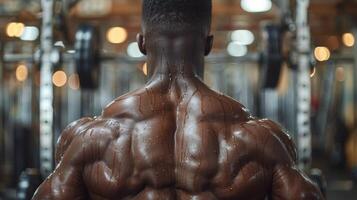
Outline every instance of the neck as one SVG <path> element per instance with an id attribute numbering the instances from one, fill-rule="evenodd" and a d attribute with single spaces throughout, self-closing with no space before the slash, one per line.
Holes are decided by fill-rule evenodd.
<path id="1" fill-rule="evenodd" d="M 204 53 L 203 51 L 204 47 L 201 40 L 193 38 L 187 37 L 179 37 L 171 38 L 166 36 L 166 37 L 155 38 L 149 47 L 147 57 L 147 61 L 150 74 L 152 76 L 152 80 L 161 79 L 169 79 L 173 80 L 182 79 L 194 79 L 198 76 L 200 76 L 204 66 Z"/>
<path id="2" fill-rule="evenodd" d="M 185 59 L 184 57 L 178 56 L 175 58 L 170 58 L 164 55 L 160 55 L 160 56 L 153 58 L 148 57 L 148 61 L 147 61 L 149 69 L 150 69 L 150 74 L 152 75 L 152 79 L 156 79 L 160 78 L 161 79 L 166 78 L 175 79 L 179 78 L 181 79 L 190 78 L 194 78 L 199 75 L 198 71 L 199 69 L 203 69 L 204 63 L 203 58 L 202 60 L 198 59 L 194 60 L 190 59 Z"/>

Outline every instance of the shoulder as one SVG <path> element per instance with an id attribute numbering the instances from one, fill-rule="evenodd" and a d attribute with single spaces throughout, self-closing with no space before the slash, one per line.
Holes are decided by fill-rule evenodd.
<path id="1" fill-rule="evenodd" d="M 140 121 L 144 118 L 144 116 L 147 112 L 149 106 L 147 105 L 149 101 L 146 94 L 145 89 L 142 89 L 142 88 L 124 95 L 117 98 L 110 103 L 103 109 L 102 116 L 108 118 L 128 118 Z"/>
<path id="2" fill-rule="evenodd" d="M 87 117 L 89 118 L 83 118 L 69 124 L 62 132 L 57 142 L 56 150 L 56 154 L 55 159 L 57 164 L 61 158 L 62 157 L 64 152 L 72 142 L 74 138 L 82 132 L 85 131 L 87 126 L 94 121 L 94 120 L 95 119 Z"/>
<path id="3" fill-rule="evenodd" d="M 258 156 L 262 156 L 263 160 L 272 164 L 295 164 L 297 157 L 296 149 L 291 137 L 287 133 L 279 124 L 270 120 L 264 119 L 254 119 L 235 125 L 233 129 L 235 137 L 243 138 L 246 145 L 250 147 Z"/>
<path id="4" fill-rule="evenodd" d="M 56 163 L 60 162 L 66 154 L 71 155 L 73 158 L 76 155 L 80 155 L 83 149 L 86 148 L 88 150 L 92 148 L 99 148 L 107 146 L 109 142 L 118 137 L 129 128 L 123 124 L 126 124 L 116 119 L 106 118 L 99 118 L 84 118 L 74 122 L 69 125 L 65 128 L 58 141 L 56 149 Z"/>
<path id="5" fill-rule="evenodd" d="M 209 92 L 200 93 L 202 112 L 203 116 L 205 116 L 205 119 L 212 120 L 223 120 L 230 123 L 237 122 L 242 122 L 253 119 L 253 118 L 249 111 L 246 107 L 236 100 L 232 99 L 232 98 L 222 94 L 216 92 L 212 90 L 207 91 Z M 197 107 L 197 103 L 193 101 L 192 106 Z"/>

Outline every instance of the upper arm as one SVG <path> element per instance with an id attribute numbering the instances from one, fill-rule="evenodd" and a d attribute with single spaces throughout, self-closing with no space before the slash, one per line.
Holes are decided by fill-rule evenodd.
<path id="1" fill-rule="evenodd" d="M 70 154 L 66 154 L 66 151 L 74 148 L 76 139 L 79 134 L 87 129 L 88 123 L 92 120 L 89 118 L 85 118 L 75 122 L 71 124 L 64 130 L 59 139 L 57 144 L 55 158 L 56 164 L 56 168 L 52 174 L 42 183 L 35 193 L 33 199 L 35 200 L 70 199 L 85 199 L 84 194 L 84 186 L 81 180 L 82 170 L 82 166 L 68 162 L 72 159 Z"/>
<path id="2" fill-rule="evenodd" d="M 302 172 L 294 166 L 284 165 L 279 164 L 274 167 L 273 173 L 272 196 L 272 200 L 288 200 L 292 199 L 297 200 L 316 200 L 323 199 L 321 192 L 317 186 Z"/>
<path id="3" fill-rule="evenodd" d="M 294 144 L 291 139 L 281 127 L 275 123 L 271 121 L 267 120 L 263 120 L 259 122 L 264 128 L 268 130 L 270 139 L 267 145 L 269 150 L 265 152 L 271 154 L 267 156 L 272 159 L 273 167 L 272 176 L 273 180 L 272 187 L 272 199 L 285 200 L 295 199 L 298 200 L 306 199 L 308 200 L 323 199 L 322 195 L 320 191 L 316 185 L 302 172 L 298 169 L 296 165 L 297 157 L 296 149 Z"/>
<path id="4" fill-rule="evenodd" d="M 63 156 L 65 152 L 73 141 L 74 138 L 87 129 L 89 124 L 93 119 L 91 118 L 83 118 L 79 120 L 72 123 L 66 127 L 62 133 L 59 138 L 56 146 L 55 159 L 56 165 L 58 164 L 63 157 Z"/>

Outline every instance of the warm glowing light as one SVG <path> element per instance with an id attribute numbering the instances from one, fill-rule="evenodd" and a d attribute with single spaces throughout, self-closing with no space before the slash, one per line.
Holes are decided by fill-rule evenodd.
<path id="1" fill-rule="evenodd" d="M 58 87 L 62 87 L 66 84 L 67 80 L 67 76 L 65 72 L 63 71 L 58 71 L 54 73 L 52 79 L 53 84 Z"/>
<path id="2" fill-rule="evenodd" d="M 320 46 L 322 47 L 316 47 L 314 51 L 315 58 L 319 61 L 320 61 L 320 62 L 329 60 L 329 59 L 331 55 L 331 54 L 328 48 L 326 47 Z"/>
<path id="3" fill-rule="evenodd" d="M 353 34 L 351 33 L 345 33 L 344 35 L 343 33 L 342 40 L 345 46 L 350 47 L 354 46 L 355 42 L 355 39 Z"/>
<path id="4" fill-rule="evenodd" d="M 74 90 L 78 90 L 80 87 L 79 77 L 78 74 L 73 74 L 69 77 L 68 81 L 69 87 Z"/>
<path id="5" fill-rule="evenodd" d="M 126 30 L 127 29 L 125 29 L 121 27 L 111 27 L 107 32 L 107 39 L 110 43 L 117 44 L 123 43 L 127 38 L 128 34 Z"/>
<path id="6" fill-rule="evenodd" d="M 340 82 L 346 81 L 345 80 L 345 69 L 342 67 L 337 67 L 336 70 L 336 80 Z"/>
<path id="7" fill-rule="evenodd" d="M 25 81 L 27 79 L 28 75 L 28 70 L 27 66 L 26 66 L 22 64 L 20 65 L 16 68 L 16 79 L 21 82 Z"/>
<path id="8" fill-rule="evenodd" d="M 148 74 L 148 70 L 147 63 L 144 63 L 143 67 L 142 65 L 142 70 L 146 77 Z"/>
<path id="9" fill-rule="evenodd" d="M 6 34 L 10 37 L 19 37 L 23 34 L 25 27 L 26 26 L 22 23 L 18 23 L 12 22 L 8 24 L 6 28 Z"/>
<path id="10" fill-rule="evenodd" d="M 314 66 L 312 73 L 310 75 L 311 79 L 312 78 L 315 76 L 316 72 L 316 68 Z"/>

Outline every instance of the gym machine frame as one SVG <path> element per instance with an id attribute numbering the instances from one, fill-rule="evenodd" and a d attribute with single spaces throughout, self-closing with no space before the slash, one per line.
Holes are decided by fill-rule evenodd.
<path id="1" fill-rule="evenodd" d="M 51 56 L 53 52 L 53 18 L 54 0 L 41 0 L 42 9 L 43 9 L 42 23 L 41 46 L 41 66 L 40 101 L 40 172 L 44 177 L 48 175 L 52 172 L 53 168 L 53 142 L 54 144 L 53 137 L 53 89 L 52 80 L 53 64 L 51 60 Z"/>

